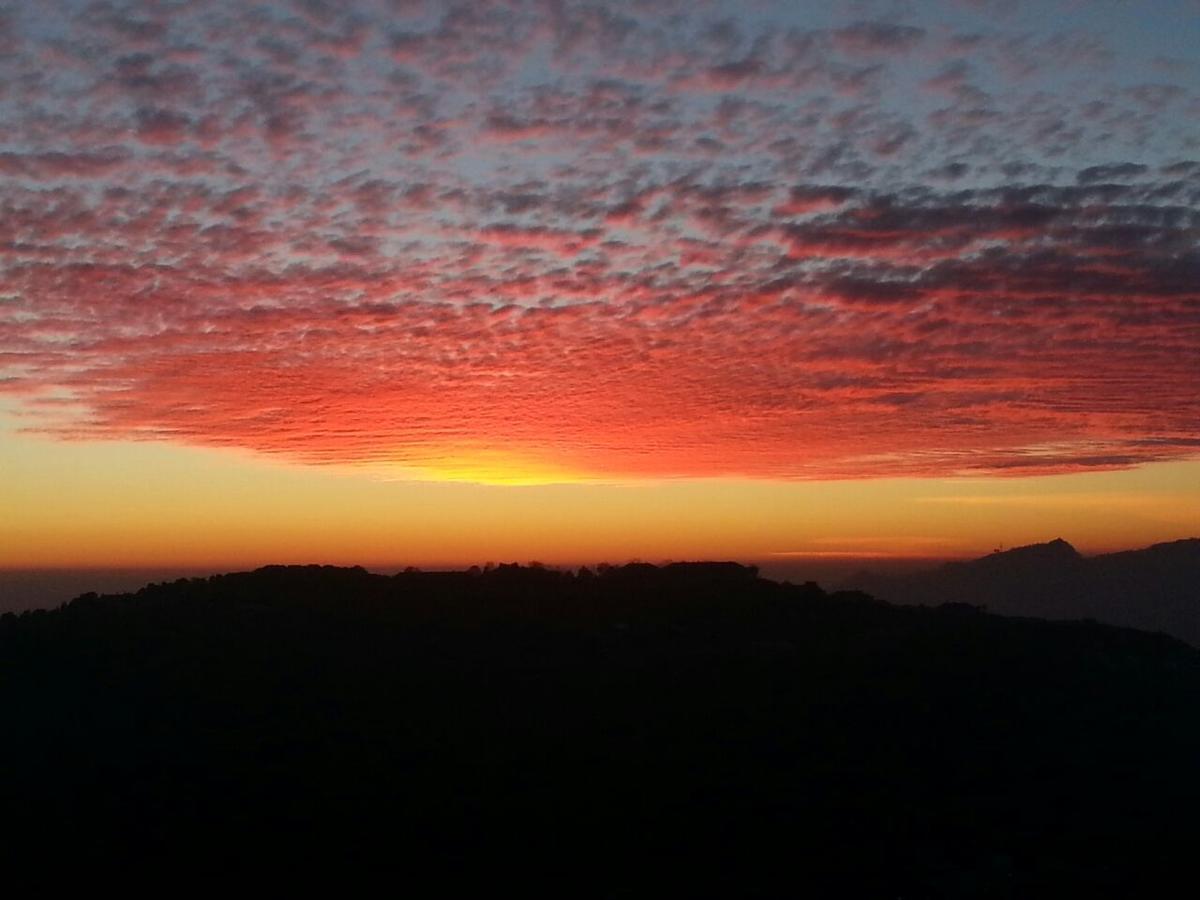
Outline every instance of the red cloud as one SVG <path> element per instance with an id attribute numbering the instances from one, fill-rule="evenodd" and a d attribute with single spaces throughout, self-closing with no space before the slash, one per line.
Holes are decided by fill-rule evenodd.
<path id="1" fill-rule="evenodd" d="M 14 396 L 32 429 L 61 437 L 160 440 L 238 447 L 312 464 L 378 464 L 467 470 L 466 457 L 504 451 L 550 470 L 592 477 L 742 476 L 788 478 L 1077 471 L 1195 455 L 1200 437 L 1200 260 L 1196 252 L 1200 175 L 1183 125 L 1194 88 L 1160 83 L 1162 71 L 1130 55 L 1125 89 L 1078 83 L 1071 70 L 1107 65 L 1108 50 L 1094 39 L 1030 35 L 1006 19 L 985 35 L 953 35 L 900 21 L 815 29 L 780 2 L 734 28 L 682 4 L 640 3 L 625 16 L 588 2 L 430 5 L 393 21 L 368 4 L 191 5 L 165 17 L 119 1 L 92 15 L 50 0 L 10 17 L 2 61 L 5 140 L 0 159 L 0 390 Z"/>

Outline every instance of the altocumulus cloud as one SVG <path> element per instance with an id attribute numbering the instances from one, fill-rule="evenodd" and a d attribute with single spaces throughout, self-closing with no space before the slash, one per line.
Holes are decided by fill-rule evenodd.
<path id="1" fill-rule="evenodd" d="M 28 429 L 66 439 L 139 439 L 237 447 L 308 464 L 396 464 L 435 469 L 450 457 L 501 450 L 586 477 L 729 476 L 811 478 L 970 473 L 1022 474 L 1119 467 L 1196 455 L 1200 409 L 1200 173 L 1193 122 L 1200 120 L 1196 67 L 1120 49 L 1082 27 L 1042 34 L 1016 13 L 960 2 L 907 19 L 839 18 L 825 5 L 778 3 L 739 20 L 736 4 L 653 1 L 617 5 L 555 0 L 476 2 L 48 3 L 4 6 L 0 19 L 0 272 L 0 390 L 15 397 Z M 1157 27 L 1189 28 L 1186 4 L 1166 5 Z"/>

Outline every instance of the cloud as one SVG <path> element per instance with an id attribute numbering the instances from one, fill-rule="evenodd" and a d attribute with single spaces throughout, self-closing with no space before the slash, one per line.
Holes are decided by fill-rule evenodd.
<path id="1" fill-rule="evenodd" d="M 91 151 L 68 152 L 48 151 L 27 153 L 13 152 L 0 152 L 0 172 L 15 178 L 25 178 L 31 181 L 54 180 L 65 178 L 91 178 L 109 173 L 128 163 L 133 156 L 125 148 L 113 146 Z"/>
<path id="2" fill-rule="evenodd" d="M 833 45 L 841 52 L 852 55 L 868 55 L 905 53 L 915 48 L 927 34 L 924 29 L 912 26 L 878 22 L 858 22 L 852 25 L 831 32 Z"/>
<path id="3" fill-rule="evenodd" d="M 1147 172 L 1147 166 L 1133 163 L 1121 163 L 1108 165 L 1090 166 L 1080 171 L 1077 175 L 1077 181 L 1081 184 L 1092 184 L 1100 182 L 1129 180 L 1137 177 Z"/>
<path id="4" fill-rule="evenodd" d="M 426 471 L 502 450 L 557 470 L 592 476 L 825 478 L 1086 471 L 1196 455 L 1200 417 L 1200 169 L 1176 115 L 1196 88 L 1160 82 L 1162 69 L 1128 59 L 1121 89 L 1073 78 L 1114 64 L 1097 40 L 1036 32 L 1017 9 L 973 37 L 903 19 L 825 26 L 780 3 L 736 20 L 720 5 L 641 3 L 619 11 L 598 3 L 341 4 L 304 0 L 255 8 L 199 3 L 166 18 L 150 3 L 109 3 L 101 15 L 13 14 L 0 37 L 17 48 L 0 60 L 9 103 L 0 158 L 0 391 L 16 397 L 31 429 L 63 439 L 160 440 L 239 448 L 307 464 L 414 467 Z"/>
<path id="5" fill-rule="evenodd" d="M 191 121 L 185 116 L 169 110 L 159 109 L 142 109 L 137 112 L 137 137 L 144 143 L 154 145 L 167 145 L 179 143 L 186 139 Z"/>

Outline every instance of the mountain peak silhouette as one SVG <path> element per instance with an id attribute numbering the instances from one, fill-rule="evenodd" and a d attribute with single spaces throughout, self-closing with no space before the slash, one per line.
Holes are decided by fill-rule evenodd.
<path id="1" fill-rule="evenodd" d="M 974 560 L 948 563 L 939 568 L 900 576 L 860 576 L 844 584 L 894 603 L 935 606 L 948 602 L 964 602 L 1006 615 L 1067 619 L 1091 618 L 1105 623 L 1165 632 L 1200 647 L 1200 609 L 1194 585 L 1200 581 L 1200 539 L 1186 539 L 1135 550 L 1085 557 L 1064 539 L 998 551 Z"/>
<path id="2" fill-rule="evenodd" d="M 1029 564 L 1027 563 L 1050 564 L 1058 562 L 1070 563 L 1078 561 L 1083 558 L 1071 544 L 1062 538 L 1056 538 L 1048 542 L 1020 546 L 1004 551 L 999 551 L 974 561 L 976 563 L 985 561 Z"/>

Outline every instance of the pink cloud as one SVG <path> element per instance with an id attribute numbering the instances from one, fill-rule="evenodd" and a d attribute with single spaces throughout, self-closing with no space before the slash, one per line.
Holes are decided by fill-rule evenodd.
<path id="1" fill-rule="evenodd" d="M 1118 91 L 1073 78 L 1109 65 L 1106 46 L 1078 35 L 1030 35 L 1016 14 L 970 39 L 899 20 L 819 28 L 771 4 L 736 27 L 688 4 L 642 4 L 623 12 L 592 3 L 412 4 L 384 17 L 375 6 L 306 1 L 275 7 L 193 5 L 168 18 L 131 3 L 30 29 L 22 11 L 0 37 L 15 48 L 0 61 L 10 118 L 0 156 L 0 391 L 15 397 L 33 429 L 65 439 L 140 439 L 239 447 L 304 463 L 430 465 L 469 448 L 521 448 L 521 455 L 592 477 L 739 476 L 793 478 L 1073 471 L 1195 456 L 1200 403 L 1196 229 L 1200 171 L 1181 124 L 1194 87 L 1132 76 Z"/>

